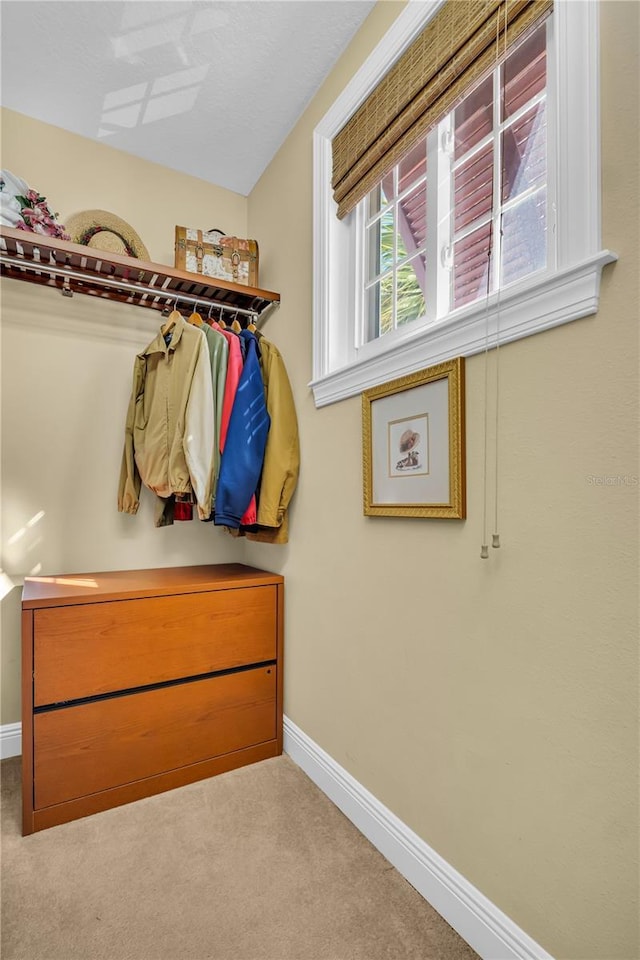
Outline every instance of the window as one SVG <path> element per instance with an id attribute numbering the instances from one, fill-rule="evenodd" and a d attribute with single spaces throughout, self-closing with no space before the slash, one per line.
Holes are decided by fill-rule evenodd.
<path id="1" fill-rule="evenodd" d="M 317 406 L 356 394 L 371 386 L 461 354 L 469 356 L 500 340 L 506 342 L 596 311 L 601 267 L 616 257 L 599 246 L 599 184 L 597 4 L 557 0 L 552 16 L 511 47 L 504 62 L 474 85 L 424 139 L 410 149 L 342 222 L 337 220 L 329 182 L 331 139 L 425 25 L 425 16 L 410 5 L 315 132 L 314 393 Z"/>
<path id="2" fill-rule="evenodd" d="M 549 255 L 547 238 L 546 27 L 545 23 L 513 50 L 505 62 L 467 94 L 461 103 L 394 167 L 360 204 L 365 233 L 356 239 L 366 257 L 364 292 L 364 340 L 370 341 L 417 319 L 443 317 L 458 308 L 485 298 L 490 293 L 546 268 Z M 434 256 L 427 257 L 427 232 L 436 237 Z"/>

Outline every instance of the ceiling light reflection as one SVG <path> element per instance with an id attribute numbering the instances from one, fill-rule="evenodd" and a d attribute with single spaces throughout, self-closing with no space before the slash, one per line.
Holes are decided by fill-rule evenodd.
<path id="1" fill-rule="evenodd" d="M 142 100 L 147 92 L 148 83 L 144 82 L 130 87 L 120 89 L 107 94 L 104 99 L 103 106 L 103 110 L 108 110 Z"/>
<path id="2" fill-rule="evenodd" d="M 142 122 L 144 124 L 157 121 L 172 116 L 187 112 L 194 106 L 200 87 L 198 86 L 189 90 L 181 91 L 154 98 L 148 104 Z"/>
<path id="3" fill-rule="evenodd" d="M 185 11 L 193 5 L 192 0 L 163 0 L 161 5 L 142 2 L 136 3 L 122 3 L 123 12 L 121 26 L 123 33 L 150 21 L 157 22 L 162 13 L 162 18 L 184 15 Z"/>
<path id="4" fill-rule="evenodd" d="M 102 112 L 101 123 L 113 125 L 119 127 L 131 129 L 137 125 L 142 106 L 141 102 L 119 109 Z"/>
<path id="5" fill-rule="evenodd" d="M 191 35 L 218 29 L 228 24 L 230 18 L 230 14 L 228 10 L 224 9 L 222 4 L 218 5 L 209 5 L 195 13 L 192 18 L 191 26 L 189 31 Z"/>
<path id="6" fill-rule="evenodd" d="M 161 22 L 111 39 L 114 55 L 117 59 L 134 57 L 142 51 L 148 50 L 168 43 L 175 44 L 183 34 L 187 21 L 186 16 L 179 16 Z"/>
<path id="7" fill-rule="evenodd" d="M 178 71 L 156 79 L 153 83 L 151 94 L 152 97 L 157 95 L 166 93 L 186 87 L 199 84 L 205 79 L 210 68 L 210 63 L 199 67 Z"/>
<path id="8" fill-rule="evenodd" d="M 141 124 L 146 124 L 190 111 L 195 104 L 200 88 L 210 69 L 210 64 L 205 64 L 198 67 L 175 71 L 155 79 L 152 83 L 148 82 L 110 92 L 105 97 L 97 137 L 103 138 L 114 134 L 123 129 L 132 129 Z"/>

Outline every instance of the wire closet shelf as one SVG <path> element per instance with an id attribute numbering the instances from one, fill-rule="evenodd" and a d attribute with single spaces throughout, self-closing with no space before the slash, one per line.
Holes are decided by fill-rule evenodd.
<path id="1" fill-rule="evenodd" d="M 56 288 L 66 297 L 80 293 L 165 312 L 182 304 L 209 310 L 213 309 L 257 320 L 264 320 L 267 311 L 280 304 L 280 295 L 274 292 L 189 273 L 174 268 L 108 252 L 37 234 L 5 227 L 0 227 L 0 276 Z"/>

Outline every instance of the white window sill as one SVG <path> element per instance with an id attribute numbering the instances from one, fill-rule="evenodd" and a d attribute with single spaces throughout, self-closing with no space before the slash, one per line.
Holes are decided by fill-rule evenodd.
<path id="1" fill-rule="evenodd" d="M 387 337 L 363 348 L 377 348 L 377 355 L 359 359 L 348 365 L 311 381 L 316 408 L 348 398 L 374 386 L 458 356 L 471 356 L 498 344 L 508 343 L 597 312 L 602 267 L 618 259 L 615 253 L 604 250 L 578 264 L 501 293 L 499 299 L 497 295 L 452 313 L 444 320 L 415 332 L 397 331 L 393 345 Z"/>

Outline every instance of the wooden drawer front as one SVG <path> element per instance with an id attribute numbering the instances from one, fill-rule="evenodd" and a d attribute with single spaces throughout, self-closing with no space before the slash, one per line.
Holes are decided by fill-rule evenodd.
<path id="1" fill-rule="evenodd" d="M 35 810 L 131 782 L 270 740 L 276 737 L 276 667 L 264 667 L 241 672 L 83 704 L 36 714 L 34 718 L 34 774 Z"/>
<path id="2" fill-rule="evenodd" d="M 129 600 L 44 609 L 34 611 L 34 704 L 38 706 L 92 696 L 274 659 L 276 655 L 276 586 L 261 587 L 135 600 Z"/>

